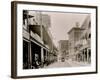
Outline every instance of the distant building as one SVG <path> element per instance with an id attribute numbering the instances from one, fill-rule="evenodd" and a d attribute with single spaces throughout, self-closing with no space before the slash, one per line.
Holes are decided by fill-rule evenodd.
<path id="1" fill-rule="evenodd" d="M 67 40 L 60 40 L 59 43 L 59 55 L 62 57 L 67 58 L 69 54 L 69 41 Z"/>
<path id="2" fill-rule="evenodd" d="M 69 54 L 72 59 L 75 59 L 75 43 L 79 40 L 83 30 L 85 30 L 81 28 L 77 26 L 78 27 L 74 27 L 68 32 L 69 36 L 69 53 L 71 54 Z"/>
<path id="3" fill-rule="evenodd" d="M 43 23 L 44 27 L 49 28 L 51 27 L 51 23 L 50 16 L 46 14 L 42 14 L 42 25 Z"/>
<path id="4" fill-rule="evenodd" d="M 29 23 L 32 24 L 36 24 L 40 25 L 41 23 L 44 27 L 48 28 L 51 27 L 51 21 L 50 23 L 51 19 L 50 21 L 50 16 L 46 14 L 41 13 L 43 12 L 37 11 L 29 11 L 28 14 L 31 15 L 35 16 L 29 19 L 30 20 Z"/>

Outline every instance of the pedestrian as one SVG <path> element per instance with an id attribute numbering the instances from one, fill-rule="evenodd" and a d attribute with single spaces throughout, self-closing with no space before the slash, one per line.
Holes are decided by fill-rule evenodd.
<path id="1" fill-rule="evenodd" d="M 40 68 L 41 64 L 39 60 L 39 55 L 35 53 L 35 59 L 34 57 L 35 60 L 33 62 L 34 67 L 36 68 Z"/>

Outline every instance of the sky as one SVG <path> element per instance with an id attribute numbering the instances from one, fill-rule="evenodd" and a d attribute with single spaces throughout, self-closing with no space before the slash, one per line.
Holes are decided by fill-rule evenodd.
<path id="1" fill-rule="evenodd" d="M 75 27 L 75 26 L 78 21 L 79 25 L 81 25 L 87 16 L 88 15 L 90 14 L 73 13 L 69 13 L 57 12 L 44 12 L 44 13 L 49 15 L 51 20 L 51 27 L 49 28 L 51 33 L 53 37 L 53 41 L 56 47 L 57 45 L 58 47 L 58 41 L 61 40 L 68 40 L 68 36 L 67 32 L 73 27 Z"/>

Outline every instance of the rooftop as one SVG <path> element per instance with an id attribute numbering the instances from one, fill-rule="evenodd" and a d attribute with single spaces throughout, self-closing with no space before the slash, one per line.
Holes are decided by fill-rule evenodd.
<path id="1" fill-rule="evenodd" d="M 74 27 L 71 29 L 70 30 L 68 33 L 69 34 L 74 30 L 85 30 L 82 28 L 78 27 Z"/>

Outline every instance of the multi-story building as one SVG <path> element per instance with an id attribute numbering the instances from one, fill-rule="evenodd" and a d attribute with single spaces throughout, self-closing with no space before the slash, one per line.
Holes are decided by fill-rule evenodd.
<path id="1" fill-rule="evenodd" d="M 74 61 L 75 59 L 75 54 L 76 56 L 75 51 L 75 46 L 77 41 L 79 40 L 82 33 L 84 29 L 83 29 L 76 25 L 76 27 L 74 27 L 68 32 L 69 36 L 69 51 L 70 55 L 69 53 L 71 59 L 72 58 Z"/>
<path id="2" fill-rule="evenodd" d="M 59 54 L 61 58 L 66 58 L 66 60 L 69 56 L 69 41 L 67 40 L 60 40 L 59 43 Z"/>
<path id="3" fill-rule="evenodd" d="M 79 39 L 76 43 L 75 49 L 76 47 L 76 52 L 77 56 L 76 54 L 76 60 L 79 61 L 89 62 L 90 64 L 91 60 L 91 24 L 90 15 L 88 15 L 84 21 L 81 27 L 83 29 L 84 29 L 81 35 L 80 40 Z"/>
<path id="4" fill-rule="evenodd" d="M 31 17 L 29 20 L 29 24 L 42 24 L 44 27 L 49 28 L 51 27 L 51 23 L 50 16 L 44 13 L 41 13 L 41 11 L 29 11 L 28 14 L 30 15 L 34 15 L 34 17 Z"/>
<path id="5" fill-rule="evenodd" d="M 46 28 L 50 28 L 51 27 L 51 23 L 50 16 L 46 14 L 42 14 L 42 23 Z"/>
<path id="6" fill-rule="evenodd" d="M 69 36 L 70 50 L 69 48 L 70 52 L 69 51 L 71 57 L 72 58 L 77 61 L 89 62 L 90 64 L 91 60 L 91 24 L 90 15 L 88 15 L 80 27 L 74 27 L 68 32 Z"/>
<path id="7" fill-rule="evenodd" d="M 45 18 L 51 18 L 49 16 L 48 14 L 48 17 L 41 17 L 45 15 L 40 12 L 36 11 L 30 11 L 24 10 L 23 13 L 23 69 L 28 69 L 35 68 L 35 65 L 34 64 L 36 56 L 38 56 L 38 62 L 40 62 L 40 66 L 42 67 L 43 65 L 48 64 L 55 61 L 56 56 L 57 54 L 57 50 L 55 46 L 54 45 L 50 32 L 48 28 L 50 27 L 50 23 L 50 19 L 47 19 Z M 46 25 L 45 23 L 44 24 L 42 20 L 44 20 L 45 21 L 45 19 L 46 19 Z M 49 23 L 48 25 L 47 23 L 48 23 Z"/>

